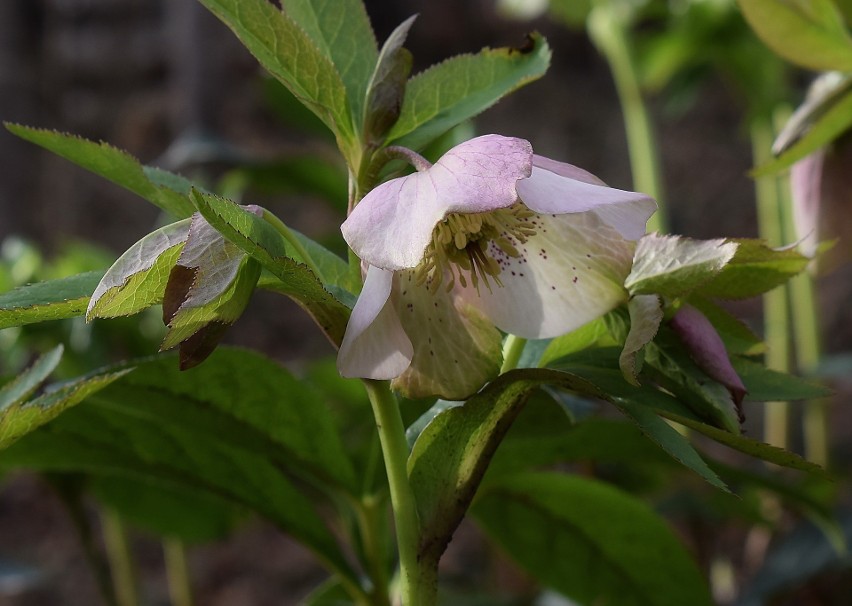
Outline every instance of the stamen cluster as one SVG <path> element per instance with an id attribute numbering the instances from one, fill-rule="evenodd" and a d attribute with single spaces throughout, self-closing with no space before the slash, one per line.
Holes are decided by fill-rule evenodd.
<path id="1" fill-rule="evenodd" d="M 503 286 L 499 276 L 501 272 L 500 264 L 489 251 L 491 243 L 504 255 L 514 258 L 522 256 L 517 247 L 537 232 L 531 220 L 535 213 L 519 202 L 509 207 L 486 212 L 465 214 L 451 213 L 435 226 L 432 237 L 421 264 L 416 269 L 418 285 L 426 283 L 434 294 L 442 284 L 445 272 L 450 276 L 446 291 L 453 289 L 457 278 L 462 287 L 467 287 L 468 279 L 478 292 L 480 281 L 491 291 L 490 279 L 499 286 Z"/>

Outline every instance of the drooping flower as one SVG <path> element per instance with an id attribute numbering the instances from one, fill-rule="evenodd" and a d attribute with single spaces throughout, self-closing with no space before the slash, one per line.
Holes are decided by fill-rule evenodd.
<path id="1" fill-rule="evenodd" d="M 631 266 L 635 241 L 645 233 L 645 224 L 657 205 L 645 194 L 612 189 L 583 169 L 534 155 L 527 140 L 487 134 L 456 146 L 426 170 L 386 182 L 364 197 L 341 227 L 345 239 L 364 264 L 367 276 L 339 351 L 338 368 L 344 376 L 394 380 L 394 387 L 413 397 L 436 395 L 456 400 L 470 395 L 500 371 L 500 330 L 526 338 L 547 338 L 568 332 L 609 311 L 627 298 L 623 284 Z"/>

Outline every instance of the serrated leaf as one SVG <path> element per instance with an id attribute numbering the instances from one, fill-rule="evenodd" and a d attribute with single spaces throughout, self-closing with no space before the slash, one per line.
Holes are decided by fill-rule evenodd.
<path id="1" fill-rule="evenodd" d="M 626 380 L 633 385 L 639 385 L 637 377 L 641 367 L 642 358 L 638 355 L 646 345 L 651 342 L 656 334 L 663 319 L 662 301 L 658 295 L 639 295 L 631 298 L 628 304 L 628 308 L 630 319 L 630 327 L 619 360 L 619 366 Z"/>
<path id="2" fill-rule="evenodd" d="M 402 46 L 417 15 L 411 17 L 395 28 L 383 46 L 368 86 L 364 120 L 364 140 L 371 145 L 379 145 L 387 133 L 398 120 L 401 111 L 406 86 L 413 62 L 412 54 Z"/>
<path id="3" fill-rule="evenodd" d="M 188 229 L 186 242 L 177 261 L 171 269 L 163 297 L 163 320 L 169 328 L 160 349 L 169 349 L 180 343 L 180 365 L 184 370 L 200 363 L 214 350 L 227 328 L 237 320 L 247 305 L 257 283 L 261 270 L 260 264 L 232 242 L 226 239 L 199 214 L 195 214 Z M 259 207 L 246 207 L 253 213 L 263 213 Z"/>
<path id="4" fill-rule="evenodd" d="M 659 410 L 660 415 L 705 435 L 722 444 L 753 457 L 785 467 L 824 476 L 826 475 L 825 470 L 816 464 L 802 458 L 795 453 L 705 424 L 669 411 Z"/>
<path id="5" fill-rule="evenodd" d="M 91 295 L 103 276 L 103 272 L 93 271 L 65 278 L 36 283 L 14 289 L 0 295 L 0 329 L 45 321 L 70 318 L 84 315 Z"/>
<path id="6" fill-rule="evenodd" d="M 739 4 L 747 21 L 767 46 L 786 59 L 803 67 L 818 70 L 852 71 L 852 41 L 842 15 L 831 0 L 739 0 Z"/>
<path id="7" fill-rule="evenodd" d="M 28 397 L 45 381 L 58 365 L 64 349 L 62 345 L 58 345 L 47 353 L 41 356 L 28 368 L 0 388 L 0 413 L 7 408 L 16 404 L 20 404 L 22 400 Z"/>
<path id="8" fill-rule="evenodd" d="M 302 28 L 297 25 L 289 16 L 267 0 L 200 0 L 203 4 L 230 28 L 267 71 L 286 86 L 294 95 L 336 133 L 342 143 L 350 143 L 354 137 L 346 88 L 334 65 Z"/>
<path id="9" fill-rule="evenodd" d="M 834 393 L 827 386 L 789 374 L 768 369 L 764 365 L 739 357 L 732 357 L 731 362 L 734 368 L 745 384 L 748 391 L 746 399 L 754 401 L 774 402 L 778 401 L 807 400 L 828 397 Z"/>
<path id="10" fill-rule="evenodd" d="M 134 314 L 150 306 L 161 303 L 170 271 L 177 261 L 187 237 L 190 223 L 190 218 L 160 228 L 149 234 L 130 247 L 106 272 L 91 297 L 86 314 L 87 320 L 98 318 L 110 318 Z"/>
<path id="11" fill-rule="evenodd" d="M 707 297 L 716 297 L 726 299 L 736 299 L 752 297 L 762 294 L 786 282 L 806 268 L 811 259 L 792 249 L 774 250 L 759 240 L 742 239 L 736 240 L 737 250 L 730 262 L 714 277 L 696 289 L 696 294 Z"/>
<path id="12" fill-rule="evenodd" d="M 733 433 L 740 433 L 740 413 L 729 390 L 723 385 L 713 380 L 698 367 L 668 331 L 646 347 L 647 374 L 688 406 L 704 421 Z"/>
<path id="13" fill-rule="evenodd" d="M 684 296 L 712 278 L 732 259 L 737 248 L 737 244 L 722 239 L 714 240 L 696 240 L 674 236 L 663 236 L 656 234 L 650 234 L 643 237 L 638 243 L 634 257 L 634 264 L 631 272 L 625 281 L 625 286 L 631 295 L 644 294 L 656 294 L 672 297 Z"/>
<path id="14" fill-rule="evenodd" d="M 338 72 L 346 90 L 353 117 L 360 122 L 363 110 L 368 82 L 376 64 L 378 55 L 377 43 L 364 6 L 361 0 L 283 0 L 282 4 L 287 15 L 306 32 L 320 50 L 327 56 Z"/>
<path id="15" fill-rule="evenodd" d="M 852 127 L 852 90 L 849 90 L 821 115 L 795 143 L 791 145 L 776 158 L 755 168 L 752 172 L 752 176 L 759 177 L 775 174 L 791 166 L 798 161 L 828 145 Z"/>
<path id="16" fill-rule="evenodd" d="M 669 606 L 674 604 L 711 605 L 712 601 L 706 584 L 689 554 L 665 522 L 644 503 L 599 481 L 553 473 L 530 473 L 502 479 L 486 488 L 472 510 L 473 516 L 491 538 L 495 540 L 538 581 L 583 604 L 607 603 L 622 606 Z"/>
<path id="17" fill-rule="evenodd" d="M 62 384 L 34 399 L 24 402 L 18 401 L 0 410 L 0 449 L 6 448 L 17 440 L 53 419 L 66 409 L 77 404 L 90 395 L 102 389 L 129 371 L 126 370 L 82 378 Z"/>
<path id="18" fill-rule="evenodd" d="M 172 184 L 180 183 L 183 179 L 175 175 L 166 178 L 167 172 L 159 170 L 153 172 L 140 164 L 138 160 L 129 154 L 105 143 L 96 143 L 76 136 L 53 131 L 6 123 L 6 128 L 15 135 L 40 146 L 138 195 L 179 219 L 187 217 L 194 212 L 194 208 L 188 198 L 169 186 L 165 186 L 166 181 Z"/>
<path id="19" fill-rule="evenodd" d="M 334 344 L 339 344 L 344 334 L 350 310 L 325 289 L 317 276 L 302 262 L 300 257 L 290 244 L 286 243 L 279 233 L 263 219 L 243 210 L 233 202 L 208 194 L 194 192 L 192 198 L 207 221 L 227 238 L 256 259 L 280 281 L 276 284 L 269 284 L 269 288 L 292 298 L 309 312 Z"/>
<path id="20" fill-rule="evenodd" d="M 388 136 L 387 141 L 417 150 L 458 124 L 477 115 L 514 90 L 542 76 L 549 65 L 551 51 L 542 36 L 533 33 L 523 49 L 484 49 L 480 53 L 453 57 L 413 77 L 408 83 L 400 117 Z"/>
<path id="21" fill-rule="evenodd" d="M 171 355 L 138 364 L 136 372 L 7 449 L 0 458 L 2 468 L 23 467 L 40 470 L 81 471 L 99 476 L 147 479 L 210 494 L 256 511 L 305 544 L 351 583 L 359 582 L 312 503 L 291 481 L 294 476 L 329 491 L 358 489 L 355 478 L 321 397 L 278 365 L 253 351 L 219 349 L 206 364 L 184 373 L 178 370 Z"/>

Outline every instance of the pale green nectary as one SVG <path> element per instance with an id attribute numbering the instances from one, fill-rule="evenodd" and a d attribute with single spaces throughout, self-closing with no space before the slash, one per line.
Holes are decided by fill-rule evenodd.
<path id="1" fill-rule="evenodd" d="M 457 145 L 426 170 L 382 184 L 362 199 L 342 226 L 343 236 L 367 268 L 364 287 L 353 311 L 338 357 L 338 368 L 344 376 L 394 380 L 394 386 L 410 397 L 440 396 L 450 399 L 466 398 L 499 372 L 501 331 L 527 338 L 546 338 L 566 333 L 605 313 L 628 298 L 623 284 L 631 268 L 636 239 L 644 235 L 646 222 L 657 206 L 644 194 L 610 188 L 582 169 L 535 155 L 527 140 L 488 134 Z"/>

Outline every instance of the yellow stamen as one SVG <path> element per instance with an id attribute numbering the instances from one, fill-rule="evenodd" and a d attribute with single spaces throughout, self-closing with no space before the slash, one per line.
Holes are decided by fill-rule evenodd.
<path id="1" fill-rule="evenodd" d="M 453 213 L 449 215 L 435 227 L 431 242 L 427 249 L 424 259 L 417 269 L 417 285 L 427 283 L 431 292 L 435 293 L 442 283 L 445 272 L 449 274 L 448 291 L 453 287 L 457 278 L 462 287 L 467 287 L 468 280 L 478 291 L 480 281 L 491 291 L 491 281 L 502 287 L 500 279 L 501 268 L 499 261 L 487 252 L 492 241 L 500 252 L 509 257 L 516 258 L 521 256 L 517 247 L 525 243 L 536 231 L 531 219 L 535 214 L 522 204 L 517 203 L 510 207 L 484 213 L 470 214 Z"/>

